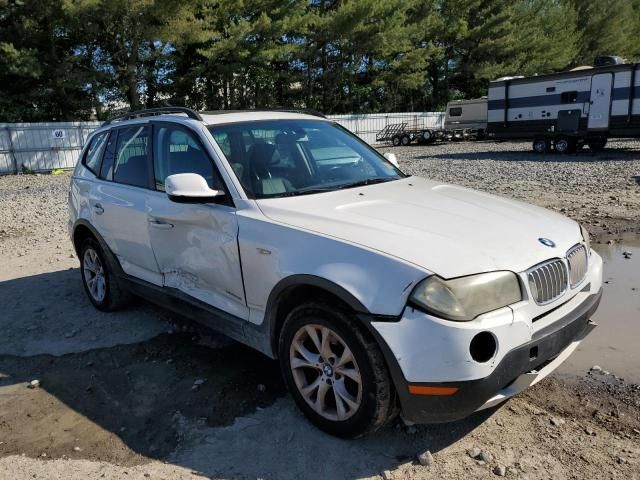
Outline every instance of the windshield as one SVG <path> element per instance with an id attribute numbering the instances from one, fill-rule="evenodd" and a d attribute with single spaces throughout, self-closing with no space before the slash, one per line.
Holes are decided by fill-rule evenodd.
<path id="1" fill-rule="evenodd" d="M 215 140 L 225 155 L 249 197 L 258 199 L 308 194 L 395 180 L 405 176 L 374 149 L 337 124 L 315 120 L 270 120 L 219 125 L 209 127 Z"/>

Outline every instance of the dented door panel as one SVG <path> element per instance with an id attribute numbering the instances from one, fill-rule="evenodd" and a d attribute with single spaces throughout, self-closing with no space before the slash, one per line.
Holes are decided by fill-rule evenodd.
<path id="1" fill-rule="evenodd" d="M 164 280 L 164 286 L 175 288 L 195 298 L 224 311 L 244 319 L 248 319 L 248 310 L 245 301 L 237 239 L 238 227 L 235 209 L 223 205 L 203 204 L 186 204 L 171 202 L 163 192 L 154 192 L 148 199 L 148 225 L 153 251 Z"/>

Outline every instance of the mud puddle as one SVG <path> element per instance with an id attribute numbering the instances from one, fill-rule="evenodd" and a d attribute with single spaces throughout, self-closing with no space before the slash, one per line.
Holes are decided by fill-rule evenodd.
<path id="1" fill-rule="evenodd" d="M 640 383 L 640 234 L 624 234 L 621 236 L 603 237 L 592 247 L 602 256 L 604 263 L 604 280 L 602 301 L 593 319 L 599 325 L 558 371 L 565 374 L 583 374 L 595 365 L 632 383 Z M 626 258 L 624 252 L 628 252 L 632 254 Z M 610 239 L 615 243 L 609 244 Z"/>

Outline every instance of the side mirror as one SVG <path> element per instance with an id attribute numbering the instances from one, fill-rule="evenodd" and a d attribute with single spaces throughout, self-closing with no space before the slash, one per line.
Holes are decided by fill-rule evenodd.
<path id="1" fill-rule="evenodd" d="M 182 173 L 168 176 L 165 181 L 165 191 L 170 200 L 180 203 L 206 203 L 215 201 L 215 199 L 224 195 L 223 191 L 210 189 L 206 181 L 201 175 L 193 173 Z"/>
<path id="2" fill-rule="evenodd" d="M 395 166 L 395 167 L 400 168 L 399 165 L 396 155 L 393 153 L 388 152 L 384 154 L 384 157 L 391 163 Z"/>

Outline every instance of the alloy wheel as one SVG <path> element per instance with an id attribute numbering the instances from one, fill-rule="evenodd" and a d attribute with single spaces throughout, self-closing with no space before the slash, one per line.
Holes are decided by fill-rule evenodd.
<path id="1" fill-rule="evenodd" d="M 106 295 L 106 281 L 104 269 L 99 256 L 95 250 L 91 248 L 87 248 L 84 253 L 83 260 L 83 272 L 84 280 L 91 295 L 95 301 L 102 302 Z"/>
<path id="2" fill-rule="evenodd" d="M 298 391 L 307 404 L 318 414 L 328 420 L 343 421 L 354 415 L 358 410 L 362 402 L 362 379 L 359 367 L 352 352 L 342 338 L 334 331 L 323 325 L 309 324 L 300 328 L 294 336 L 290 346 L 290 368 Z"/>

